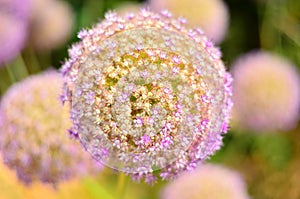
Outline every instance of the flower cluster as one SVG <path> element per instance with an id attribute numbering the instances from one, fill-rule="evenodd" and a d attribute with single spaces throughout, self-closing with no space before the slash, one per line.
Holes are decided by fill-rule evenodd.
<path id="1" fill-rule="evenodd" d="M 194 171 L 185 173 L 179 177 L 179 178 L 167 185 L 163 191 L 162 196 L 163 199 L 201 199 L 205 198 L 214 199 L 248 199 L 250 198 L 247 193 L 247 188 L 245 183 L 242 177 L 237 172 L 221 166 L 217 165 L 209 164 L 205 164 L 207 165 L 202 165 Z"/>
<path id="2" fill-rule="evenodd" d="M 281 130 L 287 130 L 295 126 L 299 119 L 300 97 L 300 78 L 296 67 L 283 58 L 273 54 L 258 51 L 241 56 L 233 65 L 232 72 L 235 79 L 234 84 L 234 95 L 233 99 L 235 104 L 234 113 L 234 119 L 238 126 L 246 129 L 250 129 L 259 132 L 269 132 Z"/>
<path id="3" fill-rule="evenodd" d="M 71 177 L 79 176 L 91 171 L 96 171 L 101 168 L 95 164 L 87 153 L 81 148 L 79 143 L 70 139 L 67 130 L 71 124 L 69 117 L 69 107 L 63 107 L 59 101 L 59 95 L 62 85 L 62 77 L 56 72 L 46 72 L 46 73 L 30 77 L 23 81 L 12 86 L 4 96 L 0 104 L 0 143 L 2 156 L 5 164 L 16 171 L 19 179 L 26 184 L 30 183 L 35 180 L 39 180 L 43 182 L 55 184 Z"/>
<path id="4" fill-rule="evenodd" d="M 79 138 L 83 146 L 95 159 L 108 166 L 131 175 L 134 179 L 139 180 L 145 178 L 146 182 L 154 182 L 158 177 L 164 179 L 173 177 L 182 171 L 193 169 L 197 164 L 219 149 L 222 144 L 222 133 L 226 133 L 231 105 L 231 76 L 225 71 L 225 67 L 220 59 L 221 53 L 204 34 L 200 29 L 185 29 L 185 20 L 172 18 L 170 12 L 153 13 L 145 9 L 135 14 L 131 13 L 122 18 L 115 13 L 110 12 L 105 15 L 105 20 L 88 30 L 81 30 L 78 35 L 82 42 L 73 45 L 69 52 L 70 58 L 66 61 L 61 70 L 64 76 L 65 85 L 62 100 L 71 102 L 71 117 L 73 121 L 72 135 Z"/>

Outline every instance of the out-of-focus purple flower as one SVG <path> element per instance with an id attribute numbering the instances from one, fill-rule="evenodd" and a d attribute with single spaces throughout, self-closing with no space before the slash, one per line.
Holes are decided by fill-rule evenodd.
<path id="1" fill-rule="evenodd" d="M 14 58 L 20 51 L 23 48 L 24 44 L 27 34 L 27 26 L 24 22 L 13 17 L 7 14 L 1 13 L 1 9 L 0 12 L 0 17 L 1 21 L 0 26 L 0 42 L 1 46 L 0 51 L 0 66 L 6 62 L 7 62 Z"/>
<path id="2" fill-rule="evenodd" d="M 0 106 L 0 141 L 1 151 L 4 163 L 16 171 L 18 178 L 27 185 L 35 180 L 39 180 L 43 182 L 56 184 L 71 177 L 75 177 L 87 174 L 89 172 L 97 171 L 100 168 L 80 146 L 75 140 L 71 140 L 66 130 L 71 126 L 69 118 L 69 106 L 63 107 L 59 100 L 59 94 L 62 87 L 62 77 L 56 72 L 53 71 L 30 77 L 23 81 L 12 86 L 3 97 Z"/>
<path id="3" fill-rule="evenodd" d="M 225 133 L 231 107 L 231 76 L 227 73 L 221 60 L 219 51 L 199 29 L 187 29 L 180 19 L 172 18 L 170 12 L 153 13 L 143 8 L 140 12 L 128 14 L 122 17 L 113 12 L 109 12 L 105 15 L 106 19 L 92 28 L 83 30 L 78 35 L 82 42 L 74 45 L 69 51 L 70 58 L 66 61 L 61 70 L 64 75 L 65 83 L 62 100 L 72 102 L 71 117 L 73 121 L 72 131 L 94 158 L 108 166 L 132 175 L 134 179 L 145 179 L 149 184 L 159 178 L 172 178 L 182 171 L 194 168 L 198 162 L 202 162 L 222 146 L 222 134 Z M 106 155 L 102 155 L 104 150 Z"/>
<path id="4" fill-rule="evenodd" d="M 195 171 L 187 172 L 180 176 L 175 180 L 166 186 L 162 193 L 162 199 L 225 199 L 248 199 L 250 198 L 247 193 L 247 188 L 245 183 L 242 177 L 237 172 L 221 166 L 220 165 L 206 164 L 199 166 Z"/>
<path id="5" fill-rule="evenodd" d="M 11 61 L 20 51 L 24 46 L 25 41 L 27 36 L 27 28 L 29 13 L 29 8 L 31 1 L 29 0 L 0 0 L 0 20 L 1 18 L 0 27 L 0 42 L 1 46 L 0 51 L 0 66 L 7 62 Z"/>
<path id="6" fill-rule="evenodd" d="M 217 43 L 221 43 L 227 32 L 228 27 L 229 15 L 228 9 L 225 3 L 221 0 L 183 0 L 185 1 L 179 0 L 148 0 L 150 8 L 156 11 L 164 10 L 166 9 L 170 11 L 178 17 L 184 17 L 182 20 L 186 18 L 188 22 L 187 25 L 194 27 L 201 27 L 208 36 L 213 39 L 213 41 Z"/>
<path id="7" fill-rule="evenodd" d="M 300 101 L 300 81 L 299 74 L 295 67 L 290 62 L 283 58 L 276 55 L 259 51 L 246 54 L 237 59 L 232 68 L 232 73 L 235 78 L 234 85 L 234 101 L 235 105 L 234 114 L 234 122 L 237 127 L 247 128 L 255 131 L 264 132 L 270 132 L 280 130 L 287 130 L 294 127 L 299 119 Z"/>
<path id="8" fill-rule="evenodd" d="M 31 14 L 30 39 L 32 43 L 37 49 L 42 50 L 49 50 L 54 49 L 60 46 L 65 43 L 70 36 L 72 32 L 74 23 L 74 15 L 72 10 L 70 6 L 67 2 L 58 0 L 33 0 L 34 3 L 31 9 L 32 13 Z"/>
<path id="9" fill-rule="evenodd" d="M 4 13 L 9 14 L 19 19 L 20 20 L 27 20 L 30 14 L 30 8 L 32 4 L 31 3 L 32 0 L 0 0 L 0 13 Z"/>

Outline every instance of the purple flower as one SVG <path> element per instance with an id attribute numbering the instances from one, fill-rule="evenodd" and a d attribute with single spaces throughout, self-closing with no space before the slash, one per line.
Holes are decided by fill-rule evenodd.
<path id="1" fill-rule="evenodd" d="M 27 36 L 27 29 L 30 6 L 31 5 L 30 0 L 0 0 L 0 17 L 1 21 L 0 26 L 0 42 L 1 46 L 0 51 L 0 66 L 6 62 L 10 61 L 21 51 L 24 46 Z"/>
<path id="2" fill-rule="evenodd" d="M 250 129 L 257 132 L 271 132 L 281 130 L 283 131 L 288 130 L 294 127 L 299 119 L 300 101 L 300 80 L 299 73 L 296 68 L 289 61 L 284 58 L 271 53 L 258 51 L 246 54 L 237 59 L 232 68 L 232 72 L 235 79 L 234 84 L 234 93 L 233 97 L 235 105 L 234 114 L 234 126 L 246 129 Z"/>
<path id="3" fill-rule="evenodd" d="M 19 83 L 12 86 L 3 97 L 0 104 L 0 140 L 1 152 L 6 165 L 15 170 L 20 180 L 27 185 L 33 181 L 38 180 L 43 182 L 56 184 L 72 177 L 76 177 L 98 171 L 101 167 L 94 162 L 89 155 L 85 152 L 77 141 L 70 139 L 67 130 L 71 124 L 69 120 L 69 106 L 63 107 L 59 101 L 59 95 L 62 85 L 62 77 L 56 72 L 53 71 L 30 77 Z M 70 132 L 73 136 L 75 133 Z"/>
<path id="4" fill-rule="evenodd" d="M 182 18 L 174 20 L 169 12 L 155 13 L 143 9 L 138 13 L 123 17 L 111 12 L 105 15 L 106 19 L 89 30 L 80 31 L 79 36 L 83 40 L 69 50 L 68 70 L 62 69 L 65 81 L 63 100 L 70 101 L 73 124 L 72 131 L 76 133 L 86 149 L 97 160 L 113 168 L 129 174 L 136 180 L 144 179 L 150 183 L 160 178 L 165 179 L 172 178 L 183 171 L 193 169 L 197 163 L 201 162 L 221 147 L 222 143 L 222 133 L 227 130 L 224 126 L 228 123 L 231 106 L 231 81 L 220 58 L 220 52 L 202 32 L 188 29 L 182 25 Z M 107 157 L 100 157 L 98 150 L 104 147 L 108 150 Z M 94 93 L 92 105 L 86 98 L 90 92 Z M 153 173 L 157 168 L 161 171 Z"/>
<path id="5" fill-rule="evenodd" d="M 172 182 L 169 183 L 165 188 L 162 193 L 162 199 L 201 199 L 205 198 L 214 199 L 250 199 L 247 193 L 247 188 L 245 183 L 243 179 L 240 174 L 235 171 L 229 169 L 218 165 L 209 164 L 205 164 L 200 166 L 193 171 L 187 172 L 180 176 Z"/>
<path id="6" fill-rule="evenodd" d="M 20 20 L 26 20 L 29 18 L 31 6 L 32 6 L 32 0 L 0 0 L 0 13 L 5 13 L 15 17 Z"/>

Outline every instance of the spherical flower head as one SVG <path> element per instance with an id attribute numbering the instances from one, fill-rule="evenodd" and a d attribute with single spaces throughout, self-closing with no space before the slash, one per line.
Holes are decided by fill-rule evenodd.
<path id="1" fill-rule="evenodd" d="M 91 171 L 95 171 L 99 168 L 91 158 L 80 146 L 75 140 L 71 140 L 67 130 L 70 126 L 69 113 L 69 107 L 61 104 L 58 97 L 62 87 L 62 79 L 59 73 L 53 71 L 30 77 L 23 81 L 12 86 L 3 97 L 0 106 L 0 143 L 2 156 L 5 164 L 16 171 L 19 179 L 26 184 L 28 184 L 35 180 L 39 180 L 43 182 L 56 184 L 61 181 L 73 177 L 77 177 Z"/>
<path id="2" fill-rule="evenodd" d="M 173 177 L 182 171 L 191 169 L 219 149 L 222 144 L 222 133 L 226 132 L 231 104 L 231 78 L 220 59 L 220 53 L 199 29 L 186 29 L 181 19 L 172 18 L 170 12 L 154 13 L 142 8 L 137 14 L 131 13 L 122 18 L 113 12 L 106 13 L 104 21 L 96 25 L 92 29 L 79 31 L 78 37 L 82 39 L 69 50 L 70 59 L 66 61 L 61 70 L 64 75 L 65 83 L 65 89 L 62 97 L 63 101 L 68 101 L 72 103 L 71 116 L 73 123 L 72 132 L 78 137 L 85 148 L 96 159 L 106 165 L 115 169 L 132 175 L 135 180 L 145 178 L 147 182 L 153 182 L 158 177 L 164 179 Z"/>
<path id="3" fill-rule="evenodd" d="M 274 54 L 259 51 L 257 52 L 253 52 L 242 56 L 233 64 L 232 73 L 235 78 L 234 85 L 234 100 L 235 106 L 234 113 L 237 126 L 259 132 L 269 132 L 281 130 L 287 130 L 294 127 L 299 119 L 300 97 L 300 81 L 299 74 L 295 67 L 285 59 Z"/>
<path id="4" fill-rule="evenodd" d="M 149 5 L 153 10 L 158 11 L 167 9 L 173 13 L 178 17 L 183 17 L 187 19 L 190 27 L 201 27 L 209 37 L 213 39 L 214 42 L 219 43 L 223 40 L 227 32 L 228 27 L 229 15 L 228 9 L 225 3 L 221 0 L 184 0 L 186 1 L 178 0 L 149 0 Z"/>
<path id="5" fill-rule="evenodd" d="M 73 29 L 74 19 L 74 15 L 72 10 L 70 6 L 67 2 L 55 0 L 52 1 L 48 0 L 43 1 L 35 0 L 36 4 L 32 7 L 31 26 L 30 31 L 31 29 L 31 40 L 33 44 L 37 49 L 42 50 L 50 50 L 58 47 L 65 43 L 71 34 Z"/>
<path id="6" fill-rule="evenodd" d="M 202 199 L 206 198 L 213 199 L 250 199 L 247 193 L 247 188 L 245 183 L 243 179 L 240 174 L 235 171 L 229 169 L 219 165 L 207 164 L 206 165 L 202 165 L 194 171 L 187 172 L 180 176 L 175 180 L 166 186 L 162 194 L 162 199 Z"/>

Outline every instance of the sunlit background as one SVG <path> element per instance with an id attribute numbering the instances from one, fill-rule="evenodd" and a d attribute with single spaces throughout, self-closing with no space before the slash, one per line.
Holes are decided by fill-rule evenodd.
<path id="1" fill-rule="evenodd" d="M 143 182 L 133 182 L 130 178 L 108 168 L 94 169 L 85 175 L 79 175 L 54 185 L 33 180 L 29 183 L 24 183 L 24 174 L 18 177 L 15 170 L 3 163 L 10 154 L 3 150 L 0 166 L 0 199 L 76 198 L 99 199 L 153 199 L 157 198 L 168 199 L 183 198 L 196 199 L 215 199 L 246 198 L 246 194 L 252 199 L 300 199 L 300 127 L 299 123 L 300 103 L 300 0 L 155 0 L 141 1 L 105 0 L 0 0 L 0 98 L 7 106 L 3 108 L 8 112 L 18 107 L 26 109 L 27 105 L 12 101 L 12 95 L 9 99 L 7 94 L 14 95 L 18 98 L 26 97 L 26 93 L 22 89 L 7 92 L 13 84 L 21 82 L 29 76 L 46 73 L 59 69 L 67 56 L 68 50 L 72 43 L 79 41 L 77 32 L 102 20 L 105 12 L 114 10 L 124 15 L 129 12 L 136 12 L 145 6 L 154 11 L 168 9 L 176 16 L 183 16 L 188 20 L 191 27 L 200 26 L 222 51 L 222 59 L 234 78 L 233 86 L 234 90 L 233 98 L 234 104 L 230 129 L 224 138 L 224 145 L 208 162 L 203 168 L 173 182 L 159 182 L 153 185 L 149 185 Z M 40 122 L 47 125 L 47 131 L 68 131 L 51 123 L 38 109 L 26 110 L 33 113 L 36 123 L 30 124 L 20 114 L 18 122 L 38 127 Z M 4 123 L 0 132 L 4 134 L 11 131 Z M 52 87 L 51 81 L 44 81 L 43 87 Z M 61 121 L 64 117 L 55 111 L 54 115 Z M 83 155 L 90 155 L 82 150 Z M 38 82 L 32 84 L 43 84 Z M 223 193 L 224 189 L 229 191 Z M 27 143 L 29 148 L 31 143 Z"/>

